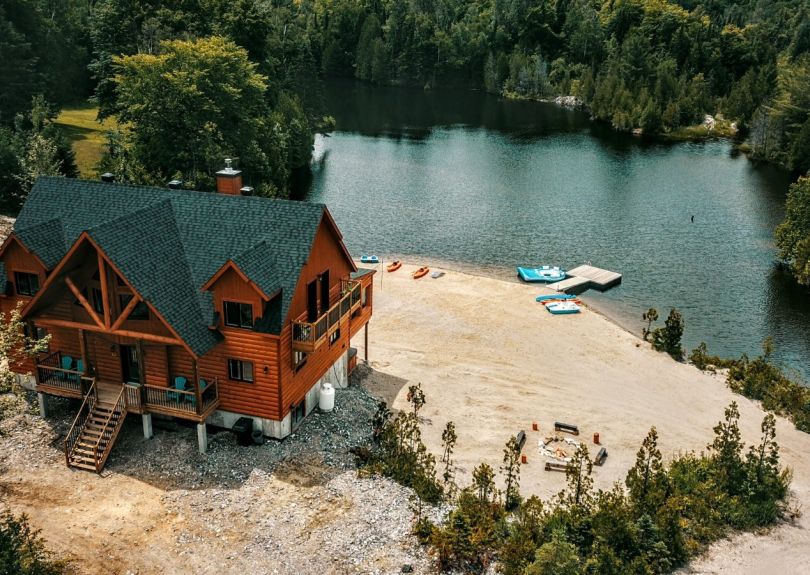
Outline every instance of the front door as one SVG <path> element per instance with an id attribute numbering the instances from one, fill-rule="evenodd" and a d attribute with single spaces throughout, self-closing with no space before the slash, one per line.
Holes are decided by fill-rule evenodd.
<path id="1" fill-rule="evenodd" d="M 330 283 L 329 270 L 324 271 L 320 276 L 321 288 L 321 314 L 326 314 L 330 306 Z"/>
<path id="2" fill-rule="evenodd" d="M 124 382 L 133 383 L 141 383 L 141 378 L 138 354 L 137 348 L 135 346 L 127 345 L 121 345 L 120 348 L 123 378 Z"/>
<path id="3" fill-rule="evenodd" d="M 307 285 L 307 321 L 311 323 L 316 321 L 318 317 L 318 284 L 317 280 L 314 280 Z"/>

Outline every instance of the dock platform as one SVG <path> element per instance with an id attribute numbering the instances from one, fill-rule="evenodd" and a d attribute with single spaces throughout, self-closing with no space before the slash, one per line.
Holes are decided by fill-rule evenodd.
<path id="1" fill-rule="evenodd" d="M 621 283 L 622 277 L 620 273 L 607 270 L 588 265 L 581 265 L 566 272 L 568 277 L 561 281 L 547 285 L 549 288 L 559 292 L 568 293 L 580 293 L 588 289 L 596 289 L 600 291 L 604 291 Z"/>

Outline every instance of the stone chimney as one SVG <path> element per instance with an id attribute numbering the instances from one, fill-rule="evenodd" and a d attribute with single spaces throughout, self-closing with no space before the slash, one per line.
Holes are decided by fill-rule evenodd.
<path id="1" fill-rule="evenodd" d="M 217 192 L 232 195 L 240 195 L 242 186 L 242 171 L 232 168 L 232 159 L 228 158 L 225 161 L 225 168 L 216 173 Z"/>

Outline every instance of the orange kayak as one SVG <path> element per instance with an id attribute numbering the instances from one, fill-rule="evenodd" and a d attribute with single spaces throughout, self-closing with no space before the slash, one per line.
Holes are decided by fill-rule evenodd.
<path id="1" fill-rule="evenodd" d="M 389 272 L 393 272 L 398 270 L 402 266 L 402 262 L 400 260 L 396 260 L 387 266 L 387 271 Z"/>
<path id="2" fill-rule="evenodd" d="M 419 270 L 414 271 L 412 275 L 413 279 L 418 279 L 427 275 L 430 271 L 428 267 L 423 266 L 418 269 Z"/>

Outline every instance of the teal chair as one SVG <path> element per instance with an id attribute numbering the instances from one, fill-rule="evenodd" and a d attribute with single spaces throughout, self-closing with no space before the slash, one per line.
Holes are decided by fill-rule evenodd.
<path id="1" fill-rule="evenodd" d="M 61 355 L 60 366 L 62 370 L 73 370 L 73 358 L 68 355 Z M 63 381 L 70 382 L 75 381 L 75 374 L 71 374 L 62 372 L 57 372 L 57 378 Z"/>
<path id="2" fill-rule="evenodd" d="M 186 391 L 187 380 L 185 377 L 179 376 L 174 378 L 174 388 L 178 391 Z M 167 392 L 167 399 L 174 401 L 180 401 L 180 393 L 169 391 L 171 392 Z"/>
<path id="3" fill-rule="evenodd" d="M 199 385 L 200 395 L 201 397 L 207 386 L 207 382 L 204 379 L 200 378 L 199 381 Z M 196 396 L 187 396 L 192 406 L 196 408 Z"/>
<path id="4" fill-rule="evenodd" d="M 81 378 L 84 373 L 85 375 L 85 368 L 84 363 L 82 359 L 76 359 L 76 371 L 80 372 L 77 374 L 70 374 L 75 380 L 77 384 L 81 384 Z"/>

